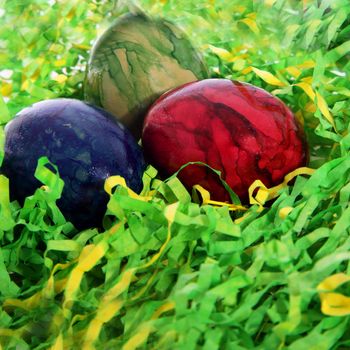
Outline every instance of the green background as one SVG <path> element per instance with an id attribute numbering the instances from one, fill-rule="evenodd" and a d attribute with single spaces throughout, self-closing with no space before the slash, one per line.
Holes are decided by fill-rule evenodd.
<path id="1" fill-rule="evenodd" d="M 156 194 L 147 202 L 131 196 L 125 188 L 118 187 L 110 199 L 103 233 L 93 229 L 79 233 L 63 218 L 55 204 L 63 185 L 59 178 L 45 167 L 45 159 L 38 165 L 37 176 L 50 190 L 40 189 L 21 206 L 9 201 L 8 180 L 0 175 L 0 344 L 3 349 L 120 349 L 294 349 L 346 349 L 350 347 L 349 318 L 350 311 L 349 288 L 346 282 L 335 289 L 344 298 L 331 317 L 323 307 L 327 297 L 321 306 L 319 283 L 337 273 L 348 274 L 350 254 L 350 185 L 349 128 L 350 106 L 350 5 L 347 0 L 299 1 L 283 0 L 141 1 L 137 3 L 105 1 L 0 0 L 0 121 L 3 126 L 21 109 L 39 100 L 61 96 L 82 98 L 82 83 L 91 45 L 116 17 L 128 8 L 132 11 L 142 10 L 151 15 L 162 16 L 182 26 L 204 57 L 210 68 L 211 76 L 246 81 L 270 91 L 289 105 L 304 126 L 308 138 L 311 158 L 310 167 L 318 170 L 311 176 L 299 176 L 292 185 L 284 187 L 276 201 L 261 211 L 255 204 L 245 212 L 229 213 L 228 209 L 196 204 L 176 178 L 161 183 L 151 167 L 144 177 L 144 196 L 154 189 Z M 2 160 L 4 136 L 2 128 L 0 134 Z"/>

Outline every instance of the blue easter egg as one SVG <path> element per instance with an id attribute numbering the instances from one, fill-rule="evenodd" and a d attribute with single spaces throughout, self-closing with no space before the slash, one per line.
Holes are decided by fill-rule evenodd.
<path id="1" fill-rule="evenodd" d="M 119 123 L 114 121 L 114 117 L 104 110 L 78 100 L 61 98 L 39 102 L 19 112 L 16 116 L 6 127 L 5 156 L 1 171 L 10 179 L 10 189 L 11 199 L 16 199 L 23 203 L 24 198 L 33 194 L 36 189 L 42 185 L 34 176 L 38 159 L 43 156 L 47 156 L 51 162 L 58 166 L 59 173 L 65 184 L 62 195 L 57 204 L 67 219 L 80 229 L 89 227 L 100 226 L 108 200 L 108 196 L 104 190 L 104 182 L 109 176 L 118 175 L 124 177 L 128 186 L 136 192 L 140 192 L 142 188 L 142 175 L 145 168 L 145 164 L 141 149 L 127 129 Z"/>

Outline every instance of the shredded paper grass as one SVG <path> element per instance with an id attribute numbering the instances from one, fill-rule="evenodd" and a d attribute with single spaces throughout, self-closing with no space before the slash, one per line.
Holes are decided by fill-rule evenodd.
<path id="1" fill-rule="evenodd" d="M 270 189 L 257 180 L 250 189 L 250 205 L 242 206 L 234 195 L 230 205 L 212 201 L 209 192 L 197 185 L 190 194 L 175 175 L 164 181 L 160 180 L 155 169 L 149 166 L 143 177 L 144 187 L 140 195 L 132 192 L 118 175 L 106 180 L 105 189 L 110 198 L 102 230 L 92 229 L 79 232 L 64 217 L 56 205 L 64 185 L 59 176 L 59 169 L 46 158 L 39 159 L 35 175 L 43 185 L 21 205 L 10 201 L 9 180 L 0 174 L 0 349 L 102 350 L 165 349 L 265 349 L 350 349 L 350 154 L 350 3 L 346 0 L 289 0 L 224 0 L 200 1 L 174 0 L 154 1 L 144 0 L 132 5 L 150 14 L 163 16 L 181 25 L 203 53 L 210 68 L 211 76 L 240 80 L 262 87 L 283 100 L 294 112 L 306 130 L 310 151 L 310 165 L 287 175 L 283 183 Z M 62 96 L 80 98 L 85 66 L 92 42 L 123 9 L 123 4 L 110 1 L 80 1 L 0 0 L 0 121 L 3 126 L 22 108 L 41 99 Z M 3 158 L 4 131 L 0 129 L 0 162 Z"/>

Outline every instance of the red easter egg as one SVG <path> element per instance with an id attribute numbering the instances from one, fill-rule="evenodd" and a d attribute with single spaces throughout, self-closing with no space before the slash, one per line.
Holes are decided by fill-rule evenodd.
<path id="1" fill-rule="evenodd" d="M 162 95 L 149 110 L 144 123 L 142 141 L 146 158 L 164 176 L 169 176 L 175 172 L 183 165 L 189 162 L 200 161 L 220 171 L 222 177 L 240 198 L 245 203 L 248 198 L 248 189 L 254 180 L 260 179 L 267 187 L 280 183 L 286 174 L 299 167 L 306 165 L 308 158 L 307 146 L 303 131 L 290 110 L 283 102 L 264 90 L 249 84 L 225 79 L 206 79 L 181 86 Z M 179 177 L 189 189 L 197 183 L 210 191 L 212 199 L 224 201 L 229 200 L 229 196 L 216 174 L 206 167 L 199 165 L 190 165 L 179 172 Z"/>

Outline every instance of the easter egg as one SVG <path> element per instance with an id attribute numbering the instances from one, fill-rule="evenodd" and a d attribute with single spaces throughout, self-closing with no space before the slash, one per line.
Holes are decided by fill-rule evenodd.
<path id="1" fill-rule="evenodd" d="M 209 79 L 190 83 L 168 92 L 158 99 L 150 109 L 145 120 L 142 137 L 142 142 L 146 158 L 166 177 L 175 172 L 183 165 L 189 162 L 202 162 L 221 172 L 221 176 L 240 198 L 243 202 L 247 202 L 249 187 L 253 181 L 259 179 L 267 186 L 275 185 L 281 182 L 286 174 L 297 168 L 306 164 L 308 160 L 308 151 L 303 131 L 292 113 L 283 102 L 262 89 L 249 84 L 225 79 Z M 178 175 L 188 188 L 198 184 L 210 191 L 213 199 L 224 201 L 229 200 L 229 195 L 216 174 L 207 167 L 195 164 L 185 167 Z"/>
<path id="2" fill-rule="evenodd" d="M 84 92 L 86 100 L 105 109 L 115 115 L 117 119 L 127 126 L 137 139 L 141 136 L 143 119 L 149 106 L 164 92 L 188 82 L 199 80 L 208 77 L 207 69 L 199 54 L 193 47 L 182 30 L 167 20 L 161 19 L 153 19 L 142 14 L 126 14 L 118 19 L 97 41 L 93 47 L 87 67 L 87 72 L 84 87 Z"/>
<path id="3" fill-rule="evenodd" d="M 15 117 L 5 128 L 5 154 L 2 171 L 10 180 L 10 192 L 12 200 L 16 199 L 22 202 L 26 196 L 32 195 L 36 189 L 42 185 L 34 176 L 38 159 L 43 156 L 47 156 L 50 161 L 58 166 L 58 171 L 65 184 L 63 190 L 62 195 L 57 204 L 67 219 L 80 229 L 100 225 L 108 203 L 108 196 L 104 190 L 105 179 L 113 175 L 120 175 L 124 177 L 128 186 L 138 193 L 142 187 L 141 179 L 145 165 L 141 149 L 127 129 L 123 125 L 116 123 L 108 113 L 101 109 L 77 100 L 64 98 L 42 101 L 22 110 Z"/>

